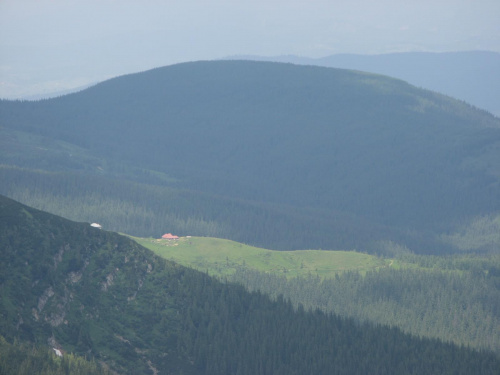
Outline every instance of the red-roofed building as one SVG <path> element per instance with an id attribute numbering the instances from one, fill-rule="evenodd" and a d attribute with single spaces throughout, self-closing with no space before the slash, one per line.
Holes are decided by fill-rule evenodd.
<path id="1" fill-rule="evenodd" d="M 179 238 L 180 237 L 170 234 L 172 233 L 167 233 L 162 236 L 162 239 L 173 240 L 178 240 Z"/>

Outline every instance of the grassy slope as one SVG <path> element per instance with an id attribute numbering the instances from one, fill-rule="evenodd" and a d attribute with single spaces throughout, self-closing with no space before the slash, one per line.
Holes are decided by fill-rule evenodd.
<path id="1" fill-rule="evenodd" d="M 243 267 L 263 272 L 268 272 L 284 274 L 288 277 L 305 276 L 312 274 L 327 278 L 334 277 L 336 273 L 348 270 L 357 270 L 363 272 L 391 264 L 391 260 L 383 260 L 372 255 L 350 251 L 297 250 L 293 251 L 275 251 L 254 247 L 223 239 L 198 237 L 182 237 L 177 241 L 172 241 L 147 238 L 132 237 L 137 242 L 164 258 L 172 260 L 183 265 L 207 272 L 211 275 L 223 276 L 232 274 L 239 268 Z"/>
<path id="2" fill-rule="evenodd" d="M 280 295 L 308 308 L 321 310 L 378 324 L 393 326 L 417 336 L 433 338 L 499 353 L 497 334 L 499 327 L 497 308 L 498 288 L 494 280 L 500 269 L 498 254 L 462 254 L 451 257 L 419 256 L 402 250 L 396 251 L 393 258 L 382 258 L 352 251 L 329 251 L 313 250 L 277 251 L 258 248 L 223 239 L 199 237 L 182 238 L 177 242 L 148 238 L 132 238 L 160 256 L 190 267 L 242 284 L 249 290 L 259 290 L 275 298 Z M 359 279 L 355 272 L 339 274 L 345 271 L 358 271 L 366 277 Z"/>

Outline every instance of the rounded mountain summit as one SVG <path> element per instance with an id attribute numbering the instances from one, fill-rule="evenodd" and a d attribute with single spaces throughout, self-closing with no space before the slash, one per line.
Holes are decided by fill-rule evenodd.
<path id="1" fill-rule="evenodd" d="M 444 231 L 465 219 L 500 212 L 500 120 L 487 112 L 440 94 L 415 87 L 396 79 L 357 71 L 277 63 L 241 61 L 203 61 L 175 65 L 111 79 L 78 93 L 39 102 L 1 102 L 2 126 L 73 144 L 93 155 L 131 166 L 165 173 L 176 179 L 176 186 L 226 197 L 289 207 L 300 211 L 335 212 L 362 227 L 364 223 L 391 227 L 406 231 Z"/>

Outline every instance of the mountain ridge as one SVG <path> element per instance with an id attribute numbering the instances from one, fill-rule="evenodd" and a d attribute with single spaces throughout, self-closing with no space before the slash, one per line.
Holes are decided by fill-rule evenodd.
<path id="1" fill-rule="evenodd" d="M 412 52 L 390 53 L 372 55 L 350 54 L 336 54 L 319 58 L 312 58 L 290 55 L 268 57 L 251 55 L 231 56 L 227 59 L 285 62 L 304 65 L 313 65 L 357 70 L 381 74 L 401 79 L 419 87 L 429 89 L 467 102 L 492 113 L 496 116 L 500 117 L 500 104 L 497 99 L 500 95 L 498 90 L 500 86 L 498 81 L 500 61 L 500 53 L 491 51 L 458 51 L 454 52 Z"/>

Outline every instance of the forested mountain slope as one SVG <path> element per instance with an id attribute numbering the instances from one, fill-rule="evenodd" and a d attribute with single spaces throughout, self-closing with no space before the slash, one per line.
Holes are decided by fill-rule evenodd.
<path id="1" fill-rule="evenodd" d="M 177 265 L 154 256 L 151 252 L 122 236 L 90 227 L 87 223 L 75 223 L 28 207 L 0 196 L 0 287 L 3 293 L 0 302 L 0 333 L 8 340 L 15 339 L 48 344 L 68 351 L 93 357 L 121 373 L 224 374 L 367 374 L 427 374 L 431 373 L 478 374 L 496 374 L 500 368 L 500 362 L 493 354 L 477 352 L 432 340 L 412 338 L 396 329 L 356 324 L 350 320 L 317 312 L 295 311 L 289 302 L 282 299 L 272 302 L 262 294 L 245 292 L 241 287 L 218 282 L 204 274 Z"/>
<path id="2" fill-rule="evenodd" d="M 419 251 L 447 251 L 454 246 L 444 245 L 437 236 L 479 216 L 498 213 L 500 209 L 499 188 L 500 120 L 465 104 L 387 77 L 344 70 L 286 64 L 234 61 L 181 64 L 109 80 L 79 93 L 40 102 L 0 102 L 1 123 L 4 136 L 1 161 L 10 166 L 105 174 L 204 193 L 228 199 L 239 199 L 265 205 L 264 211 L 279 209 L 284 221 L 294 221 L 306 231 L 315 232 L 317 227 L 300 216 L 315 216 L 329 228 L 319 230 L 319 236 L 309 236 L 311 248 L 376 248 L 382 240 L 390 239 Z M 300 248 L 285 230 L 277 230 L 274 238 L 256 244 L 272 248 Z M 205 208 L 204 202 L 198 208 L 206 221 L 219 220 L 222 227 L 232 221 Z M 246 235 L 258 241 L 260 237 L 269 237 L 266 229 L 247 230 Z M 12 188 L 2 183 L 2 192 L 10 194 L 30 185 L 27 180 Z M 242 232 L 251 226 L 249 221 L 238 226 Z"/>
<path id="3" fill-rule="evenodd" d="M 417 255 L 400 250 L 388 258 L 351 251 L 332 251 L 310 250 L 277 251 L 255 248 L 227 240 L 199 237 L 182 237 L 176 241 L 133 237 L 137 242 L 164 258 L 226 280 L 243 284 L 249 290 L 258 290 L 276 298 L 281 295 L 290 299 L 295 306 L 299 305 L 365 321 L 397 327 L 416 336 L 434 338 L 477 349 L 493 350 L 500 355 L 500 253 L 470 253 L 441 256 Z"/>
<path id="4" fill-rule="evenodd" d="M 488 349 L 500 354 L 500 273 L 497 268 L 490 267 L 494 269 L 487 274 L 468 270 L 412 269 L 394 269 L 386 268 L 369 272 L 364 276 L 357 272 L 348 272 L 337 275 L 335 278 L 323 280 L 318 276 L 300 277 L 289 279 L 282 275 L 253 271 L 242 268 L 228 279 L 240 283 L 250 290 L 259 290 L 275 298 L 281 294 L 296 304 L 302 304 L 308 308 L 316 309 L 375 323 L 394 326 L 420 337 L 431 337 L 478 349 Z"/>
<path id="5" fill-rule="evenodd" d="M 500 113 L 500 53 L 488 51 L 433 52 L 406 52 L 371 55 L 349 54 L 338 54 L 317 58 L 308 58 L 290 55 L 286 56 L 265 57 L 259 56 L 237 56 L 231 58 L 235 59 L 281 62 L 358 70 L 385 75 L 404 80 L 416 86 L 442 93 L 489 111 L 499 117 Z"/>

